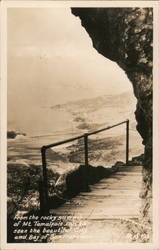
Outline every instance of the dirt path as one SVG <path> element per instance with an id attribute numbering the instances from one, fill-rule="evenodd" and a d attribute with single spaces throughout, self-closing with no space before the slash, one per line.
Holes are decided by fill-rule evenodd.
<path id="1" fill-rule="evenodd" d="M 70 242 L 74 243 L 85 242 L 130 242 L 131 235 L 128 231 L 126 221 L 129 220 L 136 222 L 138 220 L 141 201 L 139 197 L 140 187 L 141 189 L 142 167 L 140 166 L 130 166 L 128 167 L 120 167 L 119 171 L 111 176 L 110 178 L 105 178 L 95 185 L 91 186 L 91 192 L 85 193 L 81 193 L 77 196 L 71 200 L 66 202 L 63 206 L 53 210 L 57 215 L 66 216 L 73 216 L 67 218 L 67 220 L 69 227 L 67 231 L 63 233 L 61 238 L 57 236 L 51 236 L 49 242 Z"/>

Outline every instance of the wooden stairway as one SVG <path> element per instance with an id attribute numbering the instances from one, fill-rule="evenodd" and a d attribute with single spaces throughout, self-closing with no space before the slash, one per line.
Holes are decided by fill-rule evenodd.
<path id="1" fill-rule="evenodd" d="M 124 166 L 119 168 L 119 170 L 108 178 L 103 179 L 99 182 L 94 185 L 90 186 L 92 192 L 82 192 L 74 198 L 68 201 L 60 207 L 51 211 L 55 214 L 61 216 L 74 216 L 80 218 L 77 223 L 72 222 L 72 228 L 66 232 L 64 232 L 61 238 L 55 236 L 51 236 L 49 241 L 54 242 L 71 242 L 75 243 L 84 242 L 129 242 L 125 225 L 122 221 L 125 220 L 132 220 L 136 221 L 139 217 L 140 208 L 141 204 L 141 200 L 139 197 L 139 193 L 141 189 L 142 177 L 142 166 Z M 79 223 L 81 226 L 84 230 L 80 230 Z"/>

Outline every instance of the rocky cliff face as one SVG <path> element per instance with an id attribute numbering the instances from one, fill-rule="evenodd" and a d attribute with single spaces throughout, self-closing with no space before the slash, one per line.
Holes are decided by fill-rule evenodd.
<path id="1" fill-rule="evenodd" d="M 92 40 L 94 48 L 101 54 L 107 58 L 117 63 L 126 73 L 132 83 L 135 95 L 137 99 L 137 105 L 135 114 L 137 122 L 137 129 L 143 139 L 143 143 L 145 146 L 145 160 L 143 174 L 143 190 L 140 196 L 143 198 L 142 217 L 145 222 L 151 222 L 151 215 L 152 181 L 152 68 L 153 24 L 153 14 L 151 8 L 72 8 L 72 13 L 80 18 L 82 26 L 85 28 Z"/>

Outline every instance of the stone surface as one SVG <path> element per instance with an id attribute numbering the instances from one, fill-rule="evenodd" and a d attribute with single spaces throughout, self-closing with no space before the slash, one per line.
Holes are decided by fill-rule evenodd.
<path id="1" fill-rule="evenodd" d="M 143 198 L 142 215 L 146 222 L 150 222 L 152 217 L 151 213 L 152 185 L 152 73 L 153 29 L 153 22 L 152 24 L 153 17 L 152 8 L 72 8 L 72 13 L 80 18 L 82 26 L 85 28 L 92 40 L 94 48 L 101 54 L 107 58 L 115 62 L 125 71 L 133 86 L 134 94 L 137 99 L 137 105 L 135 114 L 137 122 L 137 129 L 143 139 L 143 143 L 145 146 L 144 165 L 143 176 L 143 190 L 141 196 Z"/>

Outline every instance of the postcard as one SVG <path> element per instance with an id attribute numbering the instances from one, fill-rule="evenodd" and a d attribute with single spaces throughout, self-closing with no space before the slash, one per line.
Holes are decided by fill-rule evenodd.
<path id="1" fill-rule="evenodd" d="M 1 136 L 1 250 L 35 249 L 159 249 L 159 193 L 158 182 L 159 176 L 158 165 L 159 161 L 158 106 L 159 95 L 158 82 L 159 71 L 158 58 L 159 39 L 158 34 L 159 17 L 157 1 L 1 1 Z"/>

